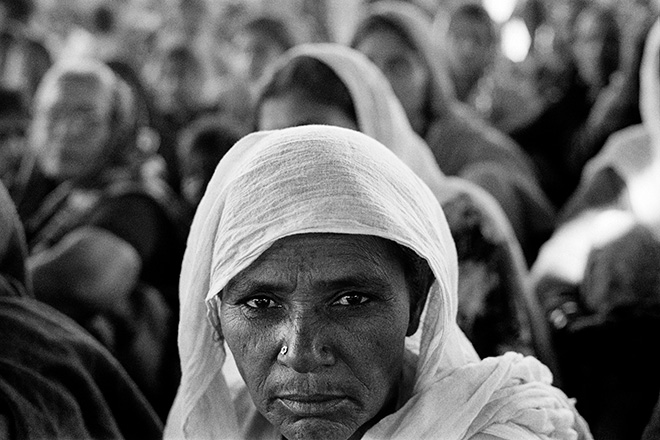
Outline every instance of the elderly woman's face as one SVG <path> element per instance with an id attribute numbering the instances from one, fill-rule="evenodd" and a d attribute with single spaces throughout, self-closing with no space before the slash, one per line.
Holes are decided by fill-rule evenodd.
<path id="1" fill-rule="evenodd" d="M 47 175 L 60 179 L 81 178 L 97 170 L 110 137 L 110 123 L 111 91 L 95 78 L 74 77 L 62 79 L 54 83 L 37 104 L 37 113 L 32 126 L 34 147 L 38 150 L 38 159 L 42 169 Z"/>
<path id="2" fill-rule="evenodd" d="M 416 324 L 411 324 L 410 294 L 402 265 L 387 241 L 374 237 L 332 234 L 303 234 L 281 239 L 229 283 L 222 293 L 220 319 L 223 335 L 233 354 L 240 372 L 259 411 L 289 439 L 319 438 L 338 439 L 357 438 L 381 417 L 393 411 L 402 370 L 405 335 L 415 331 Z"/>

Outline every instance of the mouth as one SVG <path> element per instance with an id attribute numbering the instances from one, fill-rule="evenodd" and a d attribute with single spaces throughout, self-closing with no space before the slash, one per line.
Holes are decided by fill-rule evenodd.
<path id="1" fill-rule="evenodd" d="M 341 395 L 326 395 L 322 394 L 306 395 L 293 394 L 278 396 L 275 400 L 279 402 L 292 413 L 298 416 L 306 417 L 315 416 L 320 416 L 335 411 L 341 407 L 349 404 L 349 397 Z"/>

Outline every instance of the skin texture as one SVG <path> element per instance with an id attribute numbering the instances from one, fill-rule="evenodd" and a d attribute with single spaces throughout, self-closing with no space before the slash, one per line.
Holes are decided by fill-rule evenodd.
<path id="1" fill-rule="evenodd" d="M 236 360 L 238 368 L 259 411 L 288 439 L 337 439 L 358 438 L 379 419 L 394 410 L 403 362 L 405 336 L 416 331 L 421 307 L 411 307 L 409 290 L 401 263 L 394 255 L 391 242 L 375 237 L 334 234 L 302 234 L 280 239 L 251 265 L 232 280 L 223 291 L 219 314 L 223 335 Z"/>
<path id="2" fill-rule="evenodd" d="M 317 103 L 312 101 L 299 92 L 294 92 L 265 100 L 260 109 L 259 120 L 258 125 L 260 130 L 270 130 L 312 124 L 321 124 L 337 126 L 355 130 L 359 130 L 355 122 L 340 109 L 334 106 Z"/>
<path id="3" fill-rule="evenodd" d="M 423 119 L 423 114 L 430 78 L 430 74 L 420 55 L 406 43 L 402 37 L 393 31 L 386 29 L 372 31 L 356 46 L 357 50 L 365 54 L 387 77 L 397 97 L 401 102 L 413 126 L 418 125 Z"/>
<path id="4" fill-rule="evenodd" d="M 111 93 L 95 78 L 73 78 L 59 80 L 38 104 L 38 112 L 33 126 L 35 145 L 38 151 L 38 161 L 45 174 L 58 180 L 83 179 L 95 173 L 103 161 L 104 150 L 110 136 L 110 113 Z"/>

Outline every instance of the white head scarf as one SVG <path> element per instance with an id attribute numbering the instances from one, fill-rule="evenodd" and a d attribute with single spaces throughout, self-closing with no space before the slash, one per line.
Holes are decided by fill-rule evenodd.
<path id="1" fill-rule="evenodd" d="M 509 221 L 501 207 L 492 195 L 479 186 L 461 178 L 445 176 L 440 169 L 433 154 L 427 144 L 412 128 L 401 104 L 384 74 L 362 52 L 337 44 L 317 43 L 297 46 L 286 53 L 279 63 L 281 69 L 300 58 L 310 58 L 318 60 L 333 70 L 348 90 L 354 106 L 359 130 L 382 143 L 407 165 L 429 186 L 442 206 L 459 196 L 483 216 L 486 226 L 484 231 L 492 242 L 501 244 L 506 251 L 504 258 L 509 268 L 506 279 L 508 293 L 528 311 L 534 346 L 541 359 L 549 365 L 554 362 L 548 340 L 547 331 L 540 309 L 526 282 L 528 272 L 522 251 Z"/>
<path id="2" fill-rule="evenodd" d="M 196 213 L 185 254 L 180 284 L 181 312 L 179 343 L 183 378 L 166 426 L 165 438 L 248 438 L 278 438 L 279 434 L 251 408 L 234 401 L 222 371 L 226 355 L 223 345 L 214 339 L 212 327 L 206 320 L 207 308 L 227 282 L 253 262 L 278 239 L 295 234 L 328 232 L 380 236 L 408 247 L 427 260 L 437 279 L 430 291 L 419 331 L 411 338 L 420 340 L 413 397 L 397 412 L 384 419 L 366 433 L 364 438 L 426 438 L 463 439 L 482 431 L 513 439 L 540 438 L 577 439 L 573 425 L 581 420 L 563 394 L 549 385 L 551 378 L 548 370 L 534 359 L 512 354 L 479 362 L 471 346 L 457 327 L 457 263 L 454 245 L 441 209 L 431 190 L 387 148 L 361 133 L 336 127 L 310 126 L 252 134 L 239 141 L 220 162 Z"/>

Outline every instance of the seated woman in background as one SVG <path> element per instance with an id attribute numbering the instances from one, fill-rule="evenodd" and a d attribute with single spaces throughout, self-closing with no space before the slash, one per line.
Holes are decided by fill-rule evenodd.
<path id="1" fill-rule="evenodd" d="M 499 25 L 495 23 L 483 6 L 475 2 L 470 2 L 453 8 L 448 14 L 440 13 L 436 14 L 432 33 L 434 44 L 444 56 L 455 90 L 457 99 L 467 104 L 496 128 L 505 133 L 509 133 L 529 122 L 541 109 L 542 101 L 528 81 L 524 81 L 513 62 L 504 57 L 499 47 L 500 39 Z"/>
<path id="2" fill-rule="evenodd" d="M 578 407 L 590 424 L 594 433 L 615 439 L 639 438 L 657 398 L 660 387 L 658 353 L 647 343 L 660 337 L 660 243 L 657 238 L 660 227 L 660 205 L 657 195 L 660 178 L 660 23 L 656 23 L 649 34 L 642 67 L 640 101 L 644 125 L 627 129 L 613 136 L 604 149 L 587 165 L 580 188 L 566 207 L 564 219 L 551 239 L 544 245 L 532 270 L 533 286 L 553 332 L 553 339 L 558 355 L 560 377 L 568 392 L 577 397 Z M 632 356 L 638 361 L 629 363 Z"/>
<path id="3" fill-rule="evenodd" d="M 180 189 L 181 178 L 176 148 L 177 138 L 182 128 L 202 115 L 218 113 L 220 100 L 214 82 L 209 56 L 202 53 L 191 44 L 181 41 L 172 41 L 165 39 L 153 55 L 143 74 L 148 89 L 154 100 L 155 113 L 154 126 L 160 137 L 159 154 L 165 159 L 167 166 L 167 182 L 176 191 Z"/>
<path id="4" fill-rule="evenodd" d="M 163 331 L 174 327 L 178 313 L 177 278 L 189 223 L 187 211 L 160 177 L 149 172 L 154 153 L 140 141 L 141 118 L 129 87 L 105 65 L 97 61 L 80 59 L 66 61 L 56 65 L 45 76 L 36 96 L 36 114 L 29 129 L 31 154 L 26 157 L 23 179 L 14 191 L 19 213 L 25 226 L 29 249 L 29 264 L 37 298 L 68 314 L 82 324 L 107 330 L 98 334 L 124 364 L 162 416 L 171 402 L 178 373 L 175 349 L 175 330 Z M 91 324 L 103 322 L 102 328 Z"/>
<path id="5" fill-rule="evenodd" d="M 578 185 L 586 163 L 599 153 L 611 134 L 626 127 L 639 123 L 639 70 L 646 35 L 658 13 L 642 2 L 619 3 L 631 17 L 624 21 L 612 7 L 605 7 L 597 2 L 569 2 L 576 15 L 573 23 L 566 23 L 562 38 L 566 43 L 556 49 L 564 63 L 565 74 L 563 80 L 554 80 L 555 95 L 538 117 L 525 126 L 510 135 L 541 164 L 548 191 L 559 210 L 572 195 Z"/>
<path id="6" fill-rule="evenodd" d="M 226 152 L 242 137 L 239 130 L 229 122 L 220 120 L 217 115 L 208 115 L 193 121 L 182 129 L 177 142 L 177 155 L 181 172 L 181 194 L 192 209 L 196 208 L 203 195 L 217 165 Z"/>
<path id="7" fill-rule="evenodd" d="M 639 215 L 648 217 L 657 214 L 654 210 L 658 209 L 652 201 L 654 194 L 652 178 L 657 175 L 658 153 L 660 142 L 660 58 L 660 26 L 656 23 L 649 34 L 640 72 L 640 93 L 639 98 L 642 123 L 623 129 L 610 136 L 602 151 L 586 164 L 579 186 L 560 213 L 560 222 L 565 222 L 590 209 L 617 207 L 636 211 Z"/>
<path id="8" fill-rule="evenodd" d="M 238 142 L 220 163 L 195 216 L 182 269 L 180 343 L 183 371 L 182 384 L 166 425 L 165 438 L 349 438 L 538 439 L 591 439 L 588 429 L 564 394 L 550 385 L 551 373 L 534 358 L 511 353 L 481 361 L 456 325 L 457 297 L 457 262 L 454 244 L 437 198 L 413 172 L 382 144 L 359 132 L 338 127 L 308 126 L 252 134 Z M 233 363 L 241 375 L 229 374 Z"/>
<path id="9" fill-rule="evenodd" d="M 333 44 L 313 44 L 295 47 L 285 55 L 262 91 L 258 107 L 257 121 L 259 129 L 272 129 L 309 124 L 325 124 L 357 129 L 383 143 L 418 174 L 433 190 L 446 212 L 459 253 L 459 323 L 481 356 L 491 356 L 514 350 L 529 353 L 530 349 L 542 356 L 550 355 L 544 347 L 542 334 L 537 333 L 535 306 L 527 301 L 532 297 L 524 282 L 527 272 L 520 248 L 508 220 L 495 200 L 481 188 L 463 179 L 444 176 L 435 162 L 427 145 L 412 129 L 400 104 L 385 77 L 363 54 L 344 46 Z"/>
<path id="10" fill-rule="evenodd" d="M 525 254 L 528 263 L 533 262 L 538 248 L 549 236 L 554 228 L 555 210 L 540 187 L 531 161 L 513 140 L 491 126 L 453 96 L 448 76 L 438 61 L 439 54 L 431 46 L 430 21 L 413 5 L 402 2 L 388 1 L 375 3 L 368 9 L 366 17 L 361 21 L 350 45 L 368 56 L 384 73 L 402 104 L 415 131 L 424 138 L 431 149 L 441 170 L 448 175 L 462 177 L 479 185 L 492 194 L 502 207 L 511 223 Z"/>
<path id="11" fill-rule="evenodd" d="M 3 343 L 0 355 L 0 438 L 10 440 L 19 439 L 82 438 L 130 438 L 159 439 L 162 435 L 162 424 L 142 394 L 117 361 L 92 337 L 68 317 L 32 297 L 30 277 L 26 267 L 27 250 L 22 227 L 13 203 L 4 186 L 0 183 L 0 339 Z"/>
<path id="12" fill-rule="evenodd" d="M 248 81 L 252 92 L 256 93 L 261 83 L 265 78 L 269 70 L 281 55 L 289 49 L 302 42 L 298 34 L 294 29 L 295 23 L 284 18 L 271 15 L 257 15 L 247 20 L 238 30 L 232 40 L 237 52 L 238 73 Z"/>

